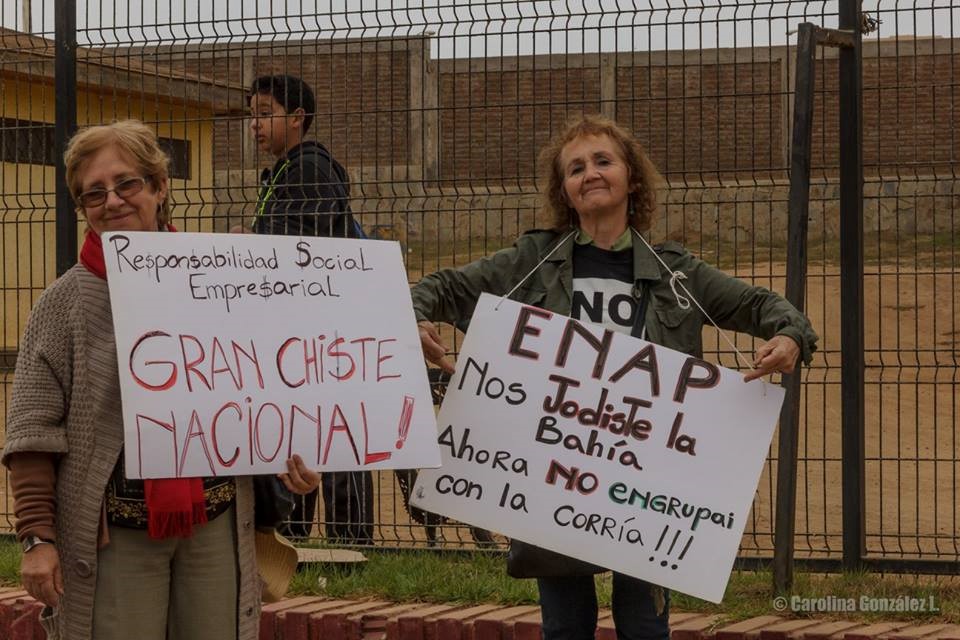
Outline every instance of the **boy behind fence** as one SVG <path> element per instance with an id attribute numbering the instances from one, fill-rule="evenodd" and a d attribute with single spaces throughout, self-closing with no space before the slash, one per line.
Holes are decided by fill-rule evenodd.
<path id="1" fill-rule="evenodd" d="M 250 129 L 258 148 L 275 159 L 274 166 L 262 172 L 255 216 L 249 229 L 236 227 L 231 231 L 263 234 L 355 238 L 364 237 L 361 227 L 353 218 L 349 204 L 349 182 L 346 172 L 323 145 L 304 138 L 315 114 L 315 97 L 307 83 L 291 75 L 259 76 L 252 84 L 249 95 Z M 373 481 L 371 472 L 323 473 L 322 484 L 324 498 L 326 535 L 329 541 L 351 544 L 372 544 L 373 518 Z M 303 497 L 297 496 L 297 505 L 283 534 L 304 538 L 310 535 L 316 506 L 317 491 Z"/>

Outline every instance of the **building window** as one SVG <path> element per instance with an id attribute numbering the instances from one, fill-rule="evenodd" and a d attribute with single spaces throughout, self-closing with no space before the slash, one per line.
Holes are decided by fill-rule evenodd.
<path id="1" fill-rule="evenodd" d="M 25 164 L 54 165 L 56 157 L 55 146 L 55 128 L 54 124 L 37 121 L 22 120 L 13 118 L 0 118 L 0 161 Z M 158 137 L 159 146 L 169 158 L 169 174 L 171 178 L 186 179 L 191 178 L 191 144 L 189 140 Z"/>
<path id="2" fill-rule="evenodd" d="M 171 138 L 159 137 L 158 140 L 160 148 L 165 152 L 170 161 L 168 170 L 170 178 L 175 178 L 189 180 L 191 177 L 191 144 L 189 140 Z"/>
<path id="3" fill-rule="evenodd" d="M 51 165 L 55 164 L 55 144 L 54 139 L 55 129 L 53 124 L 36 121 L 21 120 L 12 118 L 0 118 L 0 160 L 13 163 Z"/>

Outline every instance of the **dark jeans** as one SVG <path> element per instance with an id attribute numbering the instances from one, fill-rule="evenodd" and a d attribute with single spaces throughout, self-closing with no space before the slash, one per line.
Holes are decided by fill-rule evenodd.
<path id="1" fill-rule="evenodd" d="M 321 481 L 325 506 L 324 517 L 327 542 L 366 545 L 373 543 L 374 506 L 373 501 L 373 482 L 372 473 L 368 471 L 328 472 L 322 474 Z M 315 515 L 319 488 L 309 494 L 302 496 L 294 496 L 295 506 L 288 522 L 281 529 L 281 533 L 288 537 L 310 537 Z"/>
<path id="2" fill-rule="evenodd" d="M 593 576 L 573 576 L 538 579 L 544 640 L 594 640 L 598 617 L 598 606 Z M 618 640 L 669 640 L 669 592 L 664 590 L 666 604 L 662 615 L 657 616 L 650 583 L 614 571 L 613 576 L 612 611 Z"/>

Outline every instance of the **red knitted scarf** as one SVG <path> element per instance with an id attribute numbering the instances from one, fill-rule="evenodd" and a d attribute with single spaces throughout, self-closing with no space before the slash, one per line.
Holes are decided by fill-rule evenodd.
<path id="1" fill-rule="evenodd" d="M 191 537 L 194 525 L 204 525 L 207 521 L 202 479 L 198 478 L 174 478 L 172 479 L 144 479 L 145 498 L 148 517 L 148 533 L 151 538 L 160 539 L 175 537 Z M 80 254 L 80 261 L 88 271 L 106 281 L 105 260 L 100 236 L 88 228 Z M 177 231 L 172 225 L 167 225 L 167 231 Z"/>

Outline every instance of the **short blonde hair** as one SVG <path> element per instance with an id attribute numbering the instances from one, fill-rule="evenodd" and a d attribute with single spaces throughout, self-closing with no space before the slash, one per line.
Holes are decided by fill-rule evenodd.
<path id="1" fill-rule="evenodd" d="M 139 120 L 129 119 L 102 125 L 90 126 L 82 129 L 73 136 L 69 142 L 64 156 L 67 185 L 79 211 L 81 208 L 78 201 L 82 187 L 82 178 L 86 164 L 97 152 L 110 145 L 115 145 L 134 162 L 155 191 L 159 189 L 161 184 L 169 178 L 169 158 L 159 146 L 156 136 L 152 130 Z M 166 196 L 162 202 L 157 214 L 158 225 L 165 226 L 170 220 L 169 188 Z"/>
<path id="2" fill-rule="evenodd" d="M 661 176 L 638 140 L 628 131 L 610 118 L 597 114 L 585 114 L 574 119 L 541 151 L 540 160 L 542 211 L 545 218 L 552 221 L 553 228 L 561 232 L 580 225 L 578 215 L 565 199 L 563 191 L 563 170 L 559 163 L 560 154 L 567 144 L 580 137 L 606 135 L 619 147 L 628 168 L 632 190 L 630 196 L 633 214 L 629 223 L 639 231 L 646 231 L 650 228 L 656 205 L 656 189 L 661 181 Z"/>

